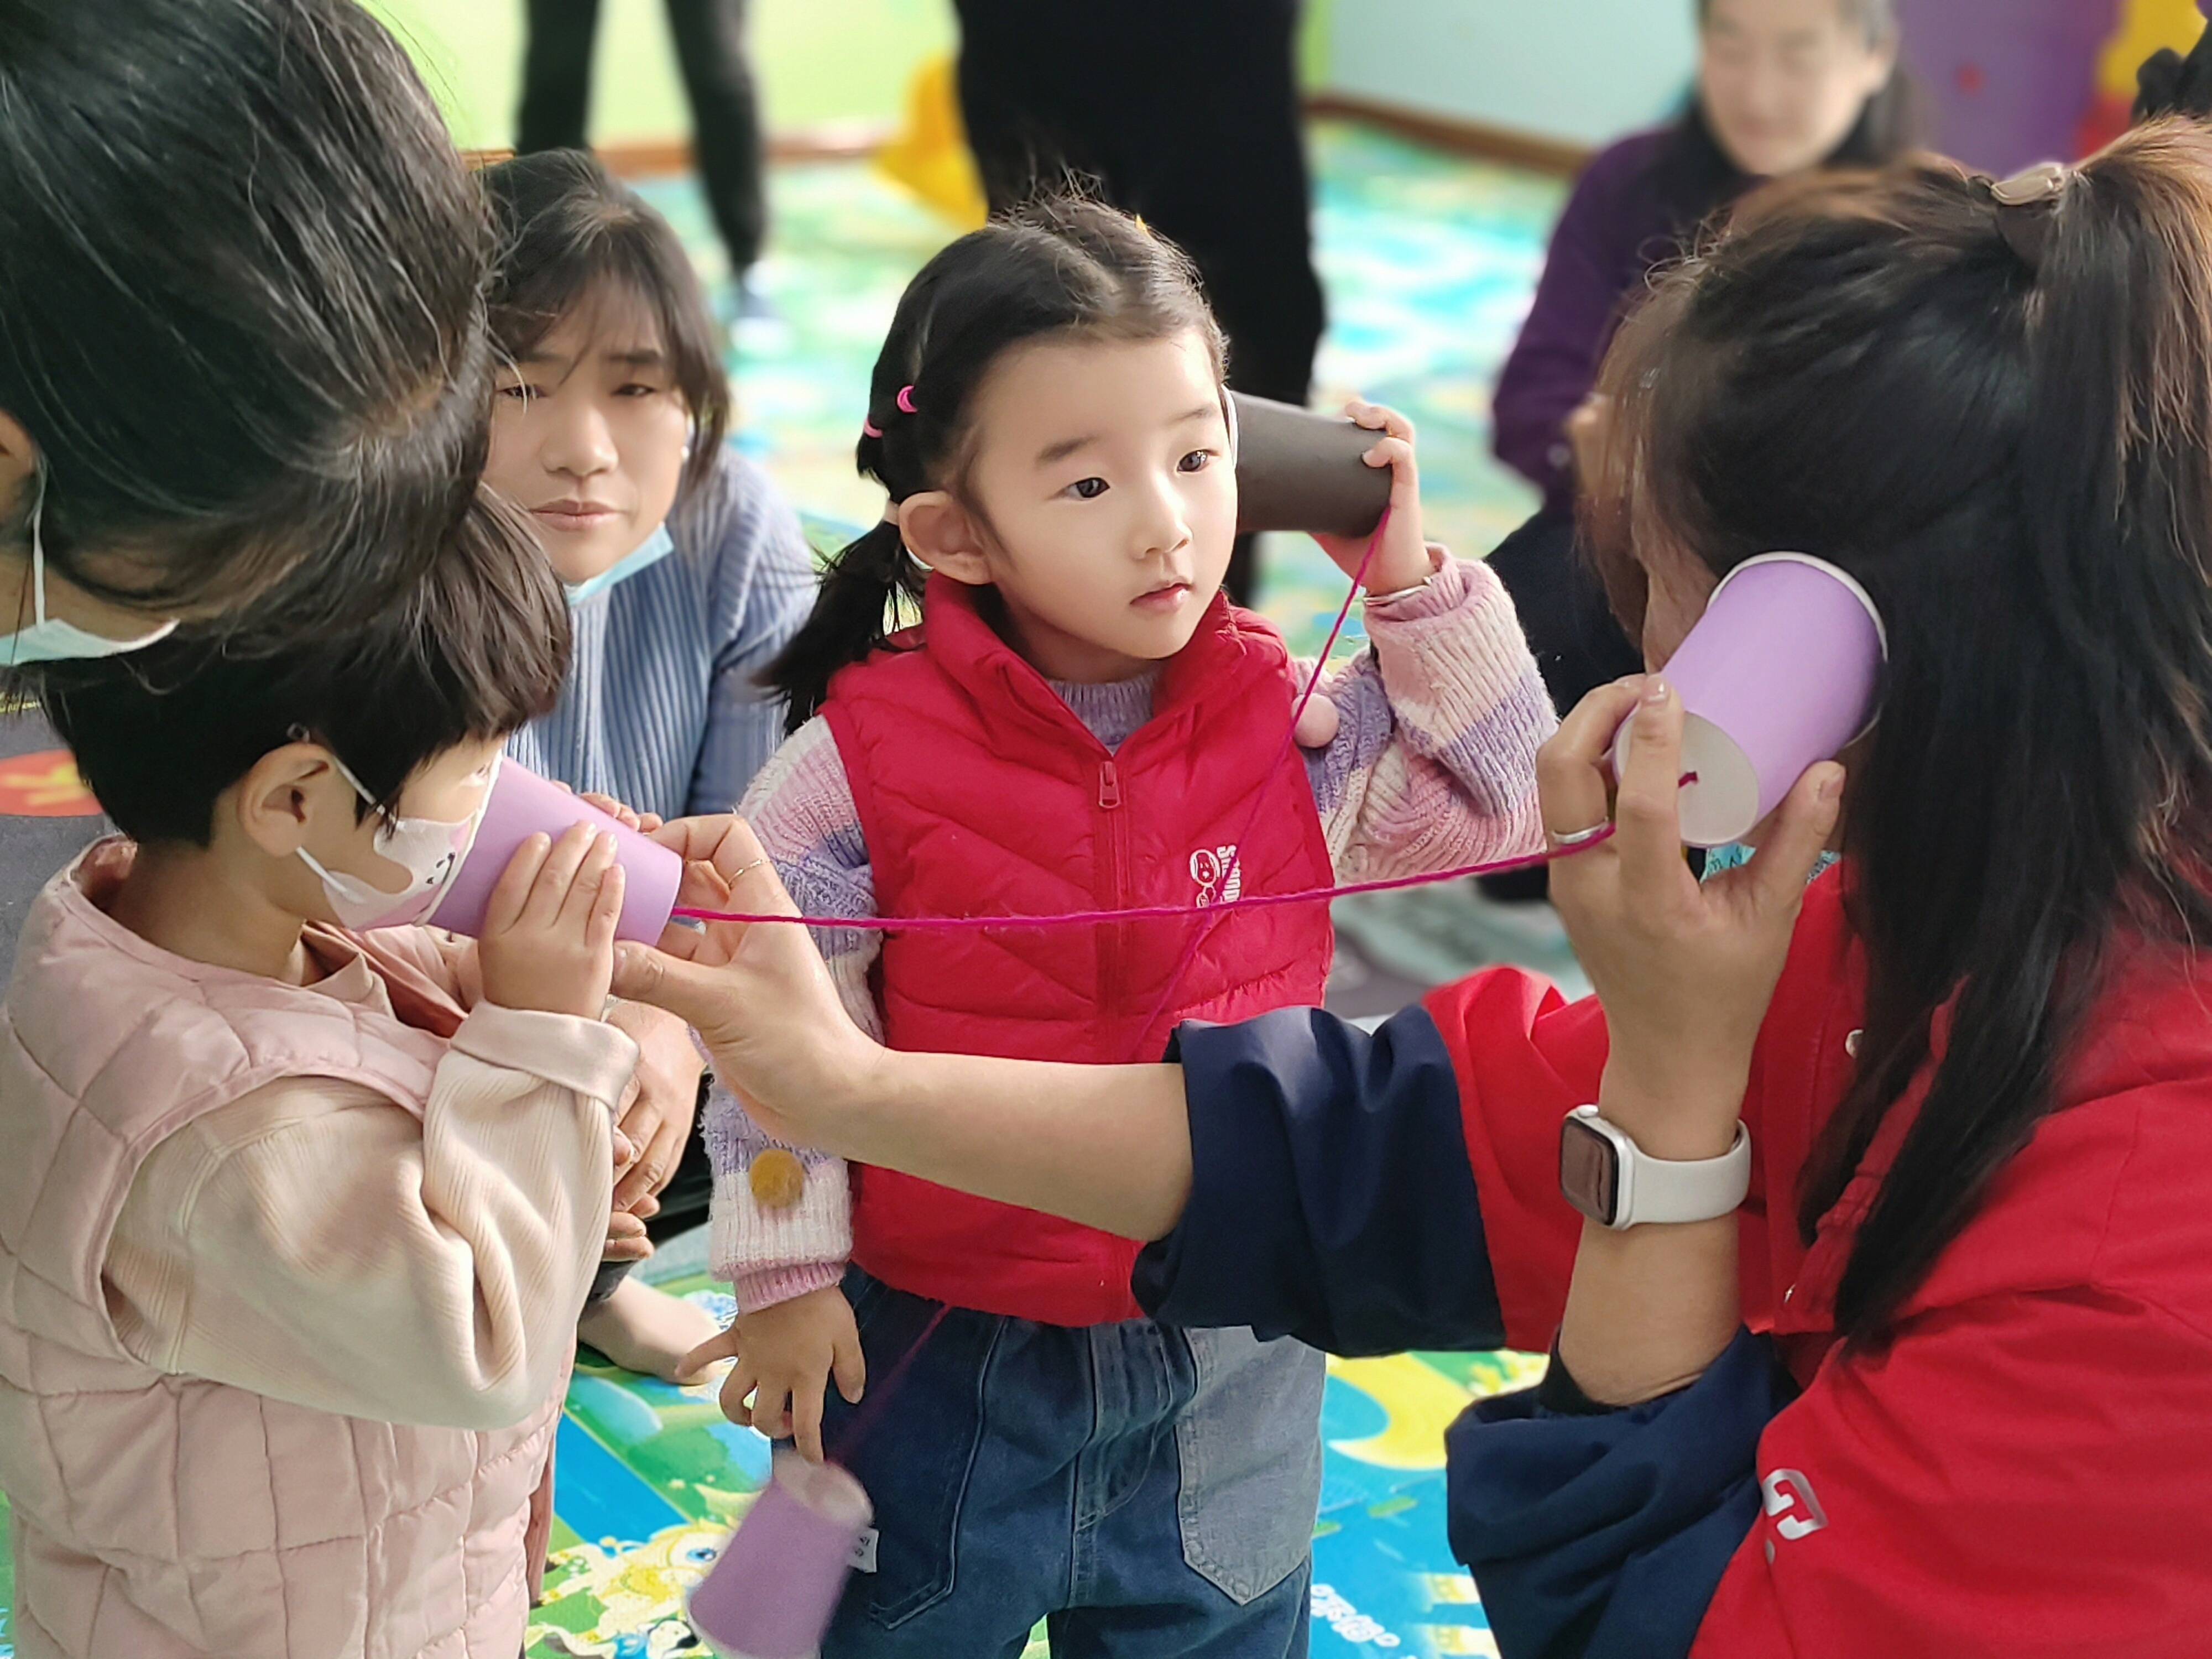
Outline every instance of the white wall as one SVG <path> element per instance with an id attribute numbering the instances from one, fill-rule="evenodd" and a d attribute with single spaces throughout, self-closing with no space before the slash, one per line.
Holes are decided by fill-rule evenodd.
<path id="1" fill-rule="evenodd" d="M 1316 54 L 1323 89 L 1571 143 L 1595 145 L 1663 118 L 1679 104 L 1693 70 L 1695 35 L 1692 0 L 1336 0 L 1326 21 L 1327 46 Z"/>

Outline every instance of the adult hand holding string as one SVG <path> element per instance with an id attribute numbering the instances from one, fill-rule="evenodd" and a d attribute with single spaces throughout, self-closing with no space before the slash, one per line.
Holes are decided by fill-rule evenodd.
<path id="1" fill-rule="evenodd" d="M 805 928 L 787 925 L 714 922 L 699 928 L 672 924 L 655 949 L 626 944 L 617 952 L 613 991 L 618 997 L 660 1007 L 686 1020 L 710 1050 L 717 1075 L 743 1095 L 760 1127 L 779 1139 L 839 1152 L 830 1136 L 836 1101 L 860 1089 L 884 1051 L 853 1024 Z M 750 826 L 732 814 L 674 820 L 653 831 L 652 838 L 679 853 L 687 864 L 678 907 L 767 915 L 799 914 Z"/>

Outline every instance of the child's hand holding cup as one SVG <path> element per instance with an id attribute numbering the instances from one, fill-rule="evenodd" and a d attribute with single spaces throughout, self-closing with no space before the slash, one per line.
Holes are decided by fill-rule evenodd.
<path id="1" fill-rule="evenodd" d="M 478 941 L 484 997 L 500 1006 L 599 1018 L 605 1007 L 613 972 L 616 932 L 622 913 L 625 878 L 612 836 L 578 822 L 555 841 L 541 831 L 526 837 L 493 888 Z"/>

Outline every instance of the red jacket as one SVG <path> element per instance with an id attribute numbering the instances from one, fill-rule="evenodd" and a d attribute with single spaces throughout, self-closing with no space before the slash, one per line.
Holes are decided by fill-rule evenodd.
<path id="1" fill-rule="evenodd" d="M 1206 902 L 1224 896 L 1224 872 L 1270 765 L 1282 757 L 1239 862 L 1237 885 L 1249 894 L 1327 886 L 1332 866 L 1301 755 L 1283 750 L 1295 691 L 1287 651 L 1267 623 L 1217 600 L 1189 645 L 1164 667 L 1152 720 L 1112 755 L 977 612 L 972 590 L 938 579 L 929 587 L 918 649 L 886 652 L 838 676 L 824 710 L 853 789 L 883 915 L 1036 914 Z M 1167 921 L 1031 932 L 891 933 L 875 971 L 887 1042 L 895 1048 L 1114 1063 L 1158 1058 L 1175 1024 L 1189 1018 L 1223 1022 L 1322 999 L 1334 942 L 1325 905 L 1239 912 L 1215 925 L 1170 996 L 1162 995 L 1189 941 L 1191 923 Z M 856 1170 L 854 1260 L 896 1289 L 974 1309 L 1073 1327 L 1139 1317 L 1129 1285 L 1134 1243 L 878 1169 Z"/>
<path id="2" fill-rule="evenodd" d="M 1765 1512 L 1734 1559 L 1698 1631 L 1698 1659 L 2064 1655 L 2184 1659 L 2212 1653 L 2212 973 L 2146 946 L 2122 966 L 2064 1071 L 2057 1109 L 1996 1178 L 1984 1205 L 1902 1309 L 1893 1338 L 1872 1352 L 1849 1352 L 1833 1341 L 1832 1298 L 1853 1237 L 1910 1121 L 1917 1098 L 1900 1103 L 1809 1250 L 1799 1240 L 1794 1212 L 1800 1172 L 1852 1073 L 1849 1042 L 1863 1006 L 1863 968 L 1832 875 L 1813 889 L 1758 1048 L 1745 1109 L 1756 1165 L 1741 1224 L 1742 1302 L 1749 1327 L 1775 1335 L 1805 1392 L 1766 1426 L 1758 1451 Z M 1439 991 L 1426 1006 L 1451 1052 L 1499 1306 L 1518 1346 L 1547 1347 L 1561 1316 L 1581 1222 L 1558 1192 L 1559 1121 L 1565 1109 L 1595 1099 L 1607 1048 L 1602 1012 L 1593 1000 L 1571 1006 L 1524 975 L 1494 973 Z"/>

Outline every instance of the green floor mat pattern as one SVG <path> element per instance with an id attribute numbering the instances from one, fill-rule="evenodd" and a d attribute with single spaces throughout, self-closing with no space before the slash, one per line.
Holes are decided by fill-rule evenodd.
<path id="1" fill-rule="evenodd" d="M 740 1518 L 769 1473 L 767 1443 L 723 1419 L 708 1386 L 683 1390 L 617 1371 L 585 1356 L 572 1386 L 560 1442 L 556 1552 L 531 1634 L 530 1659 L 662 1659 L 702 1651 L 680 1613 L 682 1597 L 708 1568 L 729 1526 Z M 1322 1428 L 1327 1446 L 1324 1495 L 1316 1539 L 1314 1651 L 1322 1656 L 1364 1650 L 1424 1655 L 1495 1655 L 1496 1649 L 1469 1581 L 1452 1563 L 1445 1540 L 1443 1430 L 1472 1397 L 1533 1382 L 1541 1359 L 1499 1354 L 1404 1357 L 1332 1364 Z M 698 1274 L 667 1285 L 726 1315 L 728 1299 Z"/>

